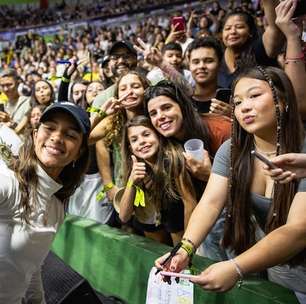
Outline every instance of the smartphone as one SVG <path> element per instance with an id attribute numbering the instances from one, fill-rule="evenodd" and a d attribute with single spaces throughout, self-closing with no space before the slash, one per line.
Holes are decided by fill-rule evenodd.
<path id="1" fill-rule="evenodd" d="M 215 98 L 221 101 L 228 103 L 230 102 L 231 94 L 231 89 L 225 88 L 220 88 L 216 90 L 216 96 Z"/>
<path id="2" fill-rule="evenodd" d="M 5 112 L 4 108 L 4 104 L 2 103 L 0 103 L 0 112 Z"/>
<path id="3" fill-rule="evenodd" d="M 251 153 L 253 155 L 256 157 L 272 169 L 278 169 L 278 167 L 265 157 L 254 150 L 252 150 Z"/>
<path id="4" fill-rule="evenodd" d="M 298 17 L 306 14 L 306 1 L 304 0 L 299 0 L 297 3 L 297 5 L 294 13 L 293 18 L 297 18 Z"/>
<path id="5" fill-rule="evenodd" d="M 164 276 L 175 277 L 177 278 L 190 279 L 188 280 L 199 277 L 196 275 L 186 274 L 182 273 L 170 272 L 165 271 L 161 271 L 160 274 Z"/>
<path id="6" fill-rule="evenodd" d="M 172 17 L 171 23 L 174 27 L 175 25 L 175 31 L 185 31 L 186 27 L 186 25 L 185 18 L 182 16 L 178 16 L 176 17 Z"/>

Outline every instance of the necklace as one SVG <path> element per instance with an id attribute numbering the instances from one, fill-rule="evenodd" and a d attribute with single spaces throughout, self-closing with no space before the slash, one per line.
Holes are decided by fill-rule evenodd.
<path id="1" fill-rule="evenodd" d="M 264 151 L 258 148 L 256 144 L 254 142 L 254 144 L 256 151 L 267 156 L 267 157 L 274 156 L 275 156 L 277 152 L 276 150 L 272 151 Z"/>

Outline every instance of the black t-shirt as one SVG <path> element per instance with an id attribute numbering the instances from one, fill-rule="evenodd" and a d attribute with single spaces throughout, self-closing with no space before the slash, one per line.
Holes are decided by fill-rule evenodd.
<path id="1" fill-rule="evenodd" d="M 192 97 L 192 99 L 191 97 L 192 103 L 194 107 L 197 111 L 199 113 L 209 113 L 210 110 L 211 100 L 201 101 L 197 100 Z"/>
<path id="2" fill-rule="evenodd" d="M 277 59 L 269 57 L 266 52 L 263 43 L 262 36 L 257 39 L 251 42 L 250 49 L 250 54 L 255 57 L 254 58 L 257 64 L 265 66 L 273 66 L 278 67 Z M 234 73 L 230 73 L 223 57 L 219 71 L 218 76 L 218 85 L 221 87 L 227 88 L 231 88 L 232 83 L 237 75 L 239 74 L 239 69 L 237 69 Z M 242 53 L 241 62 L 243 63 L 245 59 Z"/>

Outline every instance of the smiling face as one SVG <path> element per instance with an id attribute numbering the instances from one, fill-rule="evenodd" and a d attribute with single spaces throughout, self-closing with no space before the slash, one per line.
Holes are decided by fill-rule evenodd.
<path id="1" fill-rule="evenodd" d="M 132 153 L 139 158 L 151 162 L 155 159 L 158 151 L 159 145 L 159 140 L 157 135 L 154 130 L 144 126 L 132 126 L 128 128 L 127 134 L 131 149 Z"/>
<path id="2" fill-rule="evenodd" d="M 192 76 L 196 83 L 201 84 L 205 84 L 217 81 L 218 72 L 219 66 L 219 60 L 215 50 L 213 48 L 201 47 L 191 51 L 190 55 L 189 68 L 192 74 Z"/>
<path id="3" fill-rule="evenodd" d="M 52 114 L 33 132 L 34 146 L 36 155 L 41 165 L 50 177 L 57 179 L 57 178 L 65 166 L 79 158 L 83 136 L 78 127 L 76 122 L 72 117 L 72 116 L 63 112 L 58 111 Z"/>
<path id="4" fill-rule="evenodd" d="M 123 76 L 120 81 L 118 85 L 118 98 L 120 98 L 124 95 L 130 92 L 130 93 L 127 98 L 124 99 L 121 104 L 125 109 L 129 110 L 137 108 L 142 105 L 144 94 L 144 87 L 141 81 L 137 75 L 133 74 L 128 74 L 124 76 Z"/>
<path id="5" fill-rule="evenodd" d="M 272 92 L 268 83 L 262 80 L 250 78 L 241 78 L 235 86 L 233 100 L 235 107 L 235 117 L 243 129 L 249 133 L 262 137 L 273 136 L 276 132 L 277 121 L 276 120 L 276 112 Z"/>
<path id="6" fill-rule="evenodd" d="M 35 83 L 35 97 L 36 99 L 39 104 L 46 105 L 50 104 L 51 101 L 52 91 L 49 85 L 44 81 L 39 81 Z"/>
<path id="7" fill-rule="evenodd" d="M 234 15 L 229 17 L 226 21 L 222 32 L 222 36 L 223 42 L 226 47 L 239 48 L 243 46 L 247 41 L 250 37 L 250 29 L 242 15 Z"/>
<path id="8" fill-rule="evenodd" d="M 170 98 L 162 95 L 151 99 L 148 103 L 148 112 L 153 126 L 159 133 L 165 137 L 174 137 L 178 139 L 182 139 L 184 134 L 183 129 L 183 117 L 181 109 L 179 105 L 174 101 Z"/>
<path id="9" fill-rule="evenodd" d="M 118 77 L 128 72 L 132 67 L 136 65 L 137 59 L 138 58 L 125 47 L 117 47 L 110 55 L 110 63 L 109 65 L 112 72 L 115 77 Z"/>

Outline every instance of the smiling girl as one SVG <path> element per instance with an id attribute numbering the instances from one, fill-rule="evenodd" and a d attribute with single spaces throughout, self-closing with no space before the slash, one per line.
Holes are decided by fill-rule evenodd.
<path id="1" fill-rule="evenodd" d="M 124 223 L 131 219 L 132 216 L 135 212 L 134 222 L 134 226 L 145 233 L 145 235 L 161 242 L 166 242 L 165 232 L 170 234 L 174 244 L 180 241 L 185 227 L 187 224 L 191 213 L 196 203 L 194 191 L 190 177 L 185 167 L 185 163 L 181 147 L 161 138 L 151 125 L 149 118 L 142 116 L 137 116 L 127 122 L 124 130 L 123 137 L 122 151 L 125 177 L 124 178 L 126 187 L 117 193 L 114 203 L 119 205 L 119 217 Z M 141 191 L 144 191 L 144 197 L 141 201 L 137 201 Z"/>
<path id="2" fill-rule="evenodd" d="M 36 282 L 36 286 L 31 286 L 35 292 L 32 295 L 31 299 L 26 299 L 33 303 L 44 303 L 40 273 L 40 267 L 50 248 L 52 242 L 64 218 L 64 204 L 75 190 L 87 168 L 88 160 L 88 148 L 87 141 L 90 128 L 90 123 L 86 112 L 72 103 L 65 102 L 51 105 L 45 111 L 41 117 L 39 126 L 34 130 L 33 135 L 28 137 L 20 150 L 18 158 L 12 158 L 9 162 L 7 167 L 1 169 L 0 178 L 0 270 L 0 303 L 20 304 L 31 281 Z"/>

